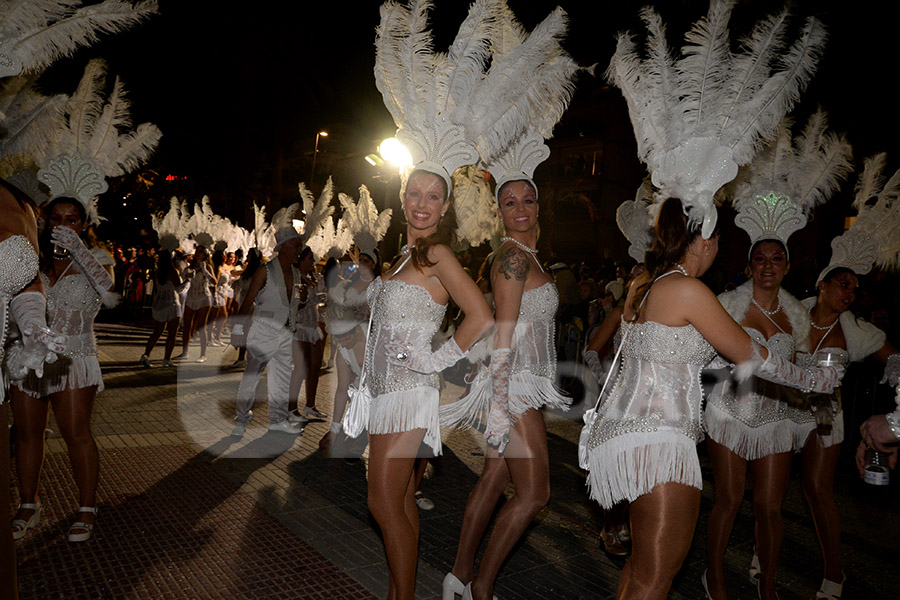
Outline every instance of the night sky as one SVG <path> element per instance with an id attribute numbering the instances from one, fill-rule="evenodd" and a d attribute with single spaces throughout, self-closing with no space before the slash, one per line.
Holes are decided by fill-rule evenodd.
<path id="1" fill-rule="evenodd" d="M 257 0 L 245 4 L 192 0 L 160 0 L 160 14 L 134 30 L 120 34 L 55 65 L 48 80 L 73 90 L 88 59 L 99 55 L 111 62 L 111 71 L 123 78 L 133 104 L 135 120 L 156 122 L 164 136 L 151 165 L 167 170 L 215 177 L 255 168 L 254 163 L 268 160 L 274 147 L 311 150 L 320 128 L 336 133 L 326 142 L 343 151 L 372 152 L 377 141 L 394 133 L 394 125 L 373 83 L 374 31 L 379 19 L 378 0 L 356 0 L 311 2 L 304 0 Z M 829 0 L 793 2 L 795 15 L 817 15 L 829 30 L 830 40 L 817 74 L 797 110 L 802 119 L 821 104 L 829 114 L 833 130 L 845 132 L 854 146 L 857 165 L 872 152 L 889 151 L 889 167 L 900 168 L 899 123 L 893 83 L 897 60 L 896 18 L 883 10 L 895 2 Z M 529 30 L 558 3 L 571 15 L 567 48 L 582 65 L 598 63 L 598 76 L 591 81 L 582 80 L 581 87 L 603 85 L 602 75 L 614 50 L 616 32 L 626 29 L 642 32 L 636 13 L 645 2 L 594 0 L 509 0 L 510 5 Z M 671 46 L 679 43 L 687 26 L 707 11 L 708 2 L 696 0 L 655 2 L 668 27 Z M 437 0 L 432 16 L 437 49 L 445 50 L 465 15 L 469 1 Z M 740 1 L 731 18 L 734 27 L 745 33 L 753 20 L 780 9 L 782 1 Z"/>

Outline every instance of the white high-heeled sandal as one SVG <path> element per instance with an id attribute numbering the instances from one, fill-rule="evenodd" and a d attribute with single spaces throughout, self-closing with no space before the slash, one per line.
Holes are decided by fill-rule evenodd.
<path id="1" fill-rule="evenodd" d="M 442 586 L 442 600 L 455 600 L 455 596 L 460 596 L 465 600 L 472 600 L 471 583 L 467 584 L 463 584 L 452 572 L 448 572 L 443 581 Z M 492 595 L 493 600 L 498 600 L 497 595 Z"/>
<path id="2" fill-rule="evenodd" d="M 756 583 L 760 579 L 761 575 L 761 570 L 759 558 L 758 554 L 756 553 L 756 549 L 754 546 L 754 553 L 752 557 L 749 569 L 748 569 L 750 581 L 752 583 Z"/>
<path id="3" fill-rule="evenodd" d="M 847 577 L 843 576 L 843 580 L 839 583 L 823 578 L 820 588 L 816 594 L 816 600 L 841 600 L 842 589 Z"/>
<path id="4" fill-rule="evenodd" d="M 39 524 L 42 508 L 40 503 L 20 503 L 17 509 L 17 514 L 20 509 L 32 510 L 35 511 L 27 521 L 22 519 L 14 519 L 11 524 L 12 528 L 12 536 L 14 540 L 19 540 L 24 536 L 29 528 L 35 527 Z"/>
<path id="5" fill-rule="evenodd" d="M 68 539 L 69 542 L 80 542 L 87 541 L 92 535 L 94 524 L 77 521 L 69 528 Z M 91 513 L 95 515 L 95 519 L 98 512 L 98 507 L 85 507 L 83 506 L 78 508 L 78 513 Z M 73 533 L 73 531 L 79 529 L 85 530 L 83 532 Z"/>

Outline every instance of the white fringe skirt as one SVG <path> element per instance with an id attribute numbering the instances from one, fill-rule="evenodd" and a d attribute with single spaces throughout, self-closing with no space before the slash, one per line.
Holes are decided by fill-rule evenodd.
<path id="1" fill-rule="evenodd" d="M 396 433 L 420 429 L 426 429 L 424 441 L 432 450 L 436 457 L 442 453 L 439 418 L 439 390 L 429 386 L 421 386 L 413 389 L 391 392 L 377 396 L 372 400 L 369 415 L 368 434 L 381 434 Z"/>
<path id="2" fill-rule="evenodd" d="M 708 401 L 705 413 L 706 431 L 709 438 L 726 447 L 745 460 L 755 460 L 775 454 L 801 450 L 810 433 L 816 430 L 815 420 L 799 422 L 789 418 L 783 418 L 755 425 L 750 425 L 739 419 L 717 404 Z"/>
<path id="3" fill-rule="evenodd" d="M 508 400 L 510 417 L 514 421 L 530 409 L 539 410 L 545 406 L 566 411 L 570 408 L 572 399 L 568 397 L 549 378 L 534 375 L 527 370 L 511 375 Z M 440 426 L 483 429 L 486 424 L 492 402 L 492 383 L 490 375 L 478 377 L 471 387 L 469 393 L 458 400 L 440 407 Z"/>
<path id="4" fill-rule="evenodd" d="M 101 370 L 97 356 L 93 355 L 86 356 L 59 356 L 55 362 L 44 365 L 43 377 L 39 378 L 32 371 L 24 380 L 13 382 L 21 391 L 32 397 L 44 397 L 57 392 L 84 388 L 97 385 L 97 393 L 103 391 L 104 387 Z"/>
<path id="5" fill-rule="evenodd" d="M 665 483 L 676 482 L 703 490 L 703 481 L 695 442 L 680 431 L 661 428 L 657 431 L 626 433 L 612 438 L 589 450 L 587 483 L 590 497 L 606 509 L 610 509 L 622 500 L 632 501 L 649 492 L 656 486 Z"/>

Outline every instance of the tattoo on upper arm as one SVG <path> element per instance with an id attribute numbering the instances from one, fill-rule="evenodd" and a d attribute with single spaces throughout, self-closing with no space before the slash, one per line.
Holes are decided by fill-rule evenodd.
<path id="1" fill-rule="evenodd" d="M 521 281 L 525 281 L 530 266 L 530 262 L 525 252 L 517 248 L 509 248 L 502 253 L 498 258 L 498 273 L 503 275 L 506 280 L 514 279 Z"/>

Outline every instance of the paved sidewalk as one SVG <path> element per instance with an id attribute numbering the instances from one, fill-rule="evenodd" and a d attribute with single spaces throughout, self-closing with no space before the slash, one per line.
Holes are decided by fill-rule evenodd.
<path id="1" fill-rule="evenodd" d="M 40 489 L 45 512 L 40 525 L 19 542 L 21 598 L 201 599 L 312 598 L 384 598 L 387 591 L 387 575 L 380 536 L 366 508 L 365 460 L 353 464 L 324 456 L 316 448 L 331 419 L 310 422 L 301 437 L 266 432 L 265 379 L 260 386 L 254 420 L 242 440 L 230 437 L 235 396 L 241 373 L 227 368 L 237 357 L 233 348 L 211 348 L 207 364 L 185 363 L 177 369 L 161 367 L 162 347 L 153 351 L 153 368 L 145 369 L 137 362 L 150 329 L 134 325 L 106 323 L 96 325 L 106 386 L 94 406 L 93 430 L 101 451 L 100 512 L 94 539 L 84 545 L 69 544 L 64 537 L 78 504 L 63 440 L 50 436 Z M 562 415 L 547 413 L 551 471 L 551 503 L 538 516 L 501 572 L 495 592 L 504 600 L 544 598 L 577 599 L 612 599 L 620 564 L 606 556 L 599 541 L 600 509 L 586 498 L 583 472 L 577 467 L 576 446 L 581 422 Z M 897 483 L 880 495 L 864 488 L 848 465 L 841 465 L 837 494 L 843 520 L 844 568 L 848 577 L 843 600 L 900 598 L 900 579 L 894 555 L 900 538 Z M 481 467 L 481 440 L 470 432 L 446 432 L 444 456 L 434 461 L 422 490 L 437 506 L 423 512 L 417 598 L 440 598 L 440 581 L 452 563 L 466 499 Z M 795 478 L 785 505 L 785 543 L 778 577 L 781 600 L 812 599 L 821 577 L 821 558 L 809 515 Z M 751 507 L 745 501 L 726 556 L 731 599 L 757 597 L 746 575 L 753 544 Z M 669 597 L 694 600 L 704 597 L 698 580 L 705 565 L 705 527 L 713 496 L 710 471 L 704 459 L 705 486 L 698 529 L 691 551 Z M 330 415 L 335 378 L 332 371 L 321 377 L 316 405 Z M 448 385 L 442 397 L 447 401 L 459 393 L 459 387 Z"/>

